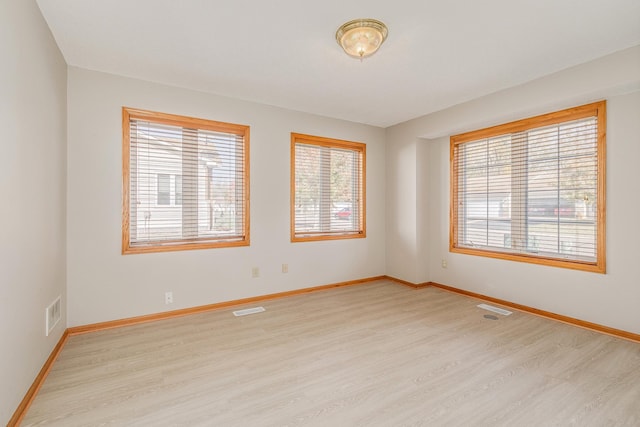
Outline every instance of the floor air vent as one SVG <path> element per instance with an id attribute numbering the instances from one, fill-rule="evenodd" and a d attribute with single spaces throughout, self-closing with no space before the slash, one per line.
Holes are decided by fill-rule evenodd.
<path id="1" fill-rule="evenodd" d="M 239 310 L 233 311 L 234 316 L 238 317 L 257 313 L 264 312 L 265 308 L 261 306 L 258 307 L 250 308 Z"/>
<path id="2" fill-rule="evenodd" d="M 485 304 L 480 304 L 476 306 L 478 307 L 492 312 L 506 316 L 507 316 L 513 313 L 512 312 L 504 309 Z"/>

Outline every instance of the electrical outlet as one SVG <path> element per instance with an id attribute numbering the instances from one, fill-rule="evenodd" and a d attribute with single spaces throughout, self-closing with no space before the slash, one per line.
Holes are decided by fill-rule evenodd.
<path id="1" fill-rule="evenodd" d="M 288 264 L 282 264 L 282 273 L 288 273 Z"/>
<path id="2" fill-rule="evenodd" d="M 165 292 L 165 304 L 172 304 L 173 302 L 173 293 L 169 291 L 170 292 Z"/>
<path id="3" fill-rule="evenodd" d="M 446 270 L 447 266 L 447 261 L 446 259 L 442 259 L 441 261 L 441 265 L 443 269 L 444 267 Z"/>
<path id="4" fill-rule="evenodd" d="M 254 278 L 258 278 L 260 274 L 259 268 L 257 267 L 253 267 L 252 270 L 252 277 Z"/>

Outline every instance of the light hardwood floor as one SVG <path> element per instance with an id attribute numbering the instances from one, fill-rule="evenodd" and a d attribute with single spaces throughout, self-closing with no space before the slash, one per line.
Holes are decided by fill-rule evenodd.
<path id="1" fill-rule="evenodd" d="M 475 307 L 479 301 L 432 288 L 417 290 L 384 281 L 262 302 L 266 312 L 238 318 L 231 315 L 234 308 L 70 337 L 24 420 L 23 425 L 80 426 L 106 425 L 129 426 L 530 426 L 640 426 L 640 345 L 520 312 L 493 321 L 482 317 L 490 312 Z"/>

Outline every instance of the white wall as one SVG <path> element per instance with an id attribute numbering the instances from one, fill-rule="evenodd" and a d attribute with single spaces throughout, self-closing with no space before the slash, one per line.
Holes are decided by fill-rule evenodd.
<path id="1" fill-rule="evenodd" d="M 68 260 L 69 325 L 74 326 L 285 291 L 385 274 L 385 134 L 384 129 L 342 121 L 121 77 L 69 67 L 68 74 Z M 251 247 L 246 247 L 121 256 L 121 110 L 123 106 L 250 125 Z M 290 132 L 296 132 L 367 143 L 367 238 L 339 241 L 291 243 L 289 230 Z M 169 306 L 164 304 L 164 291 L 173 291 L 175 303 Z M 252 266 L 260 267 L 260 278 L 251 278 Z M 281 263 L 289 263 L 289 274 L 281 273 Z"/>
<path id="2" fill-rule="evenodd" d="M 0 425 L 5 425 L 19 404 L 66 327 L 65 310 L 65 223 L 66 65 L 34 1 L 1 1 L 0 6 L 0 125 L 2 132 L 0 139 L 0 190 L 3 200 L 0 216 L 2 227 L 0 232 L 0 344 Z M 62 298 L 63 319 L 49 337 L 45 337 L 45 309 L 59 294 Z"/>
<path id="3" fill-rule="evenodd" d="M 640 209 L 638 194 L 639 174 L 637 164 L 640 154 L 640 46 L 528 83 L 386 129 L 388 158 L 397 162 L 397 152 L 404 150 L 406 144 L 428 147 L 426 156 L 417 157 L 418 165 L 415 169 L 428 172 L 422 182 L 424 193 L 412 196 L 429 198 L 428 205 L 417 211 L 417 216 L 429 217 L 429 226 L 426 234 L 427 256 L 420 254 L 419 261 L 429 263 L 428 271 L 415 282 L 432 281 L 499 298 L 564 315 L 640 334 L 640 274 L 638 269 L 640 230 L 636 216 Z M 449 253 L 449 135 L 586 103 L 607 98 L 607 275 L 459 254 Z M 397 205 L 392 201 L 406 189 L 394 185 L 398 180 L 392 171 L 408 169 L 401 164 L 387 164 L 388 221 L 393 220 L 403 208 L 413 208 L 414 202 Z M 387 270 L 402 272 L 410 257 L 399 260 L 387 254 Z M 387 234 L 388 247 L 397 245 L 398 235 Z M 448 269 L 441 268 L 441 259 L 448 260 Z M 410 199 L 412 194 L 405 194 L 404 199 Z"/>
<path id="4" fill-rule="evenodd" d="M 393 142 L 386 147 L 387 191 L 387 214 L 386 235 L 387 239 L 386 258 L 386 275 L 414 283 L 421 283 L 429 280 L 428 252 L 429 248 L 427 232 L 429 223 L 429 214 L 427 207 L 430 203 L 427 196 L 426 186 L 428 182 L 427 169 L 422 166 L 428 159 L 428 147 L 421 140 L 399 128 L 399 132 L 387 131 L 386 139 Z"/>
<path id="5" fill-rule="evenodd" d="M 387 221 L 386 228 L 387 240 L 386 261 L 387 269 L 386 274 L 392 277 L 400 278 L 416 283 L 420 281 L 417 265 L 418 261 L 417 216 L 417 160 L 417 150 L 415 138 L 408 137 L 395 139 L 392 144 L 387 144 L 386 157 L 387 180 L 386 184 L 387 204 Z"/>

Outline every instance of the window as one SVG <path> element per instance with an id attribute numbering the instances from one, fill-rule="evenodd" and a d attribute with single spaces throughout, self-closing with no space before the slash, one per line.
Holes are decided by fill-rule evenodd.
<path id="1" fill-rule="evenodd" d="M 291 238 L 293 242 L 335 239 L 361 238 L 366 236 L 365 217 L 365 168 L 366 148 L 365 144 L 292 133 L 291 138 Z"/>
<path id="2" fill-rule="evenodd" d="M 123 208 L 122 249 L 123 254 L 249 245 L 249 127 L 167 114 L 125 108 L 123 110 Z"/>
<path id="3" fill-rule="evenodd" d="M 451 167 L 450 250 L 454 252 L 520 261 L 604 273 L 605 269 L 605 157 L 606 105 L 604 101 L 451 137 Z"/>

